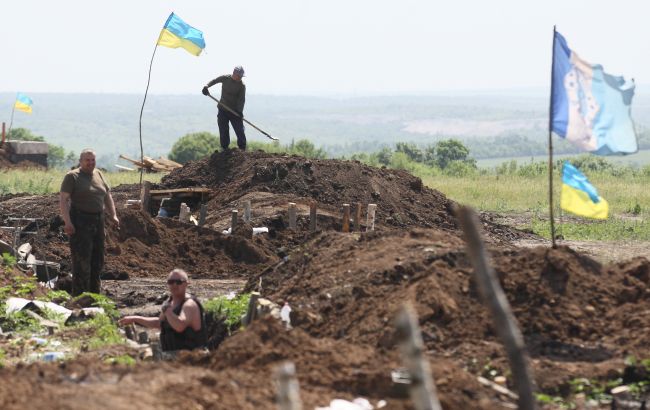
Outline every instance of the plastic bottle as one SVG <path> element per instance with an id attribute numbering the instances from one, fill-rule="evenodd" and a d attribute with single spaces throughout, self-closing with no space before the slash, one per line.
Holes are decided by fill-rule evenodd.
<path id="1" fill-rule="evenodd" d="M 282 308 L 281 307 L 280 316 L 282 321 L 285 325 L 287 328 L 291 328 L 291 323 L 290 314 L 292 310 L 288 302 L 285 301 L 285 302 Z"/>

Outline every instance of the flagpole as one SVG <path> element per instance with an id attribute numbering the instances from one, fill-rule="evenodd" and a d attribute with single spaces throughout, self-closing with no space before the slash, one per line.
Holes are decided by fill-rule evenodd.
<path id="1" fill-rule="evenodd" d="M 152 67 L 155 55 L 158 45 L 158 41 L 157 41 L 151 58 L 149 70 L 148 75 L 148 80 L 143 101 L 140 114 L 139 121 L 139 138 L 141 154 L 141 164 L 144 164 L 143 146 L 142 135 L 142 120 L 143 112 L 145 104 L 147 97 L 150 82 Z M 144 168 L 141 165 L 140 170 L 140 185 L 142 185 L 143 175 Z M 159 37 L 160 40 L 160 34 Z"/>
<path id="2" fill-rule="evenodd" d="M 552 54 L 551 85 L 549 108 L 549 131 L 548 136 L 549 158 L 548 162 L 549 182 L 549 205 L 550 225 L 552 245 L 552 248 L 556 248 L 555 229 L 553 207 L 553 147 L 552 142 L 553 108 L 554 72 L 555 48 L 556 27 L 554 24 L 553 31 Z"/>

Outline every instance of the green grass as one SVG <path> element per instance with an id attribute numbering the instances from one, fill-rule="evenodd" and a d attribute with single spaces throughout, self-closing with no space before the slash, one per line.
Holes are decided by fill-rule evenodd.
<path id="1" fill-rule="evenodd" d="M 0 170 L 0 195 L 7 194 L 23 193 L 36 194 L 46 194 L 59 192 L 60 186 L 64 176 L 67 171 L 54 169 L 47 170 L 21 169 L 12 169 L 8 170 Z M 123 184 L 130 184 L 139 183 L 140 174 L 137 172 L 117 172 L 105 174 L 108 183 L 113 187 Z M 144 174 L 143 179 L 155 183 L 159 182 L 163 174 L 158 173 L 156 174 Z"/>
<path id="2" fill-rule="evenodd" d="M 554 180 L 554 211 L 556 218 L 556 232 L 562 234 L 565 239 L 584 240 L 618 240 L 623 239 L 650 240 L 650 190 L 646 189 L 650 182 L 650 176 L 616 176 L 595 174 L 590 176 L 590 181 L 598 190 L 600 195 L 608 201 L 610 208 L 610 218 L 605 221 L 597 221 L 569 216 L 560 211 L 559 206 L 561 181 L 558 175 Z M 529 177 L 519 176 L 476 175 L 468 177 L 438 176 L 432 177 L 423 177 L 423 182 L 428 186 L 442 192 L 450 198 L 460 203 L 470 205 L 478 210 L 513 214 L 531 214 L 530 223 L 520 228 L 527 228 L 545 237 L 550 238 L 550 232 L 548 198 L 548 176 Z"/>

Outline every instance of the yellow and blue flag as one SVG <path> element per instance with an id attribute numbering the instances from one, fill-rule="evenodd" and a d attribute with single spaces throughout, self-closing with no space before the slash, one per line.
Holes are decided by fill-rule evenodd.
<path id="1" fill-rule="evenodd" d="M 561 208 L 566 211 L 584 217 L 598 219 L 607 219 L 608 215 L 608 204 L 606 200 L 599 196 L 597 190 L 588 180 L 586 176 L 575 167 L 568 162 L 565 162 L 563 168 L 561 199 Z"/>
<path id="2" fill-rule="evenodd" d="M 176 48 L 182 47 L 190 53 L 198 57 L 205 47 L 205 43 L 202 31 L 196 29 L 186 23 L 179 17 L 172 12 L 166 22 L 160 34 L 157 44 L 165 47 Z"/>
<path id="3" fill-rule="evenodd" d="M 586 151 L 599 155 L 628 154 L 638 151 L 637 140 L 631 115 L 631 106 L 635 86 L 633 81 L 627 82 L 623 77 L 607 74 L 601 65 L 593 65 L 583 60 L 569 48 L 565 39 L 560 33 L 555 32 L 554 47 L 552 98 L 552 131 Z"/>
<path id="4" fill-rule="evenodd" d="M 14 106 L 14 108 L 27 113 L 32 113 L 32 107 L 33 101 L 28 97 L 24 94 L 20 93 L 17 93 L 17 97 Z"/>

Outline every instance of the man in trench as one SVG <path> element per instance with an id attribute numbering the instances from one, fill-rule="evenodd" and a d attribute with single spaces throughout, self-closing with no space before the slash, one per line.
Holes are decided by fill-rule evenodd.
<path id="1" fill-rule="evenodd" d="M 137 324 L 149 328 L 160 329 L 160 343 L 162 351 L 190 350 L 205 347 L 207 340 L 203 307 L 197 298 L 187 293 L 188 279 L 187 273 L 181 269 L 174 269 L 168 274 L 167 282 L 170 292 L 169 298 L 163 303 L 161 311 L 158 317 L 126 316 L 119 320 L 119 325 Z"/>
<path id="2" fill-rule="evenodd" d="M 207 96 L 209 92 L 208 88 L 218 83 L 222 83 L 220 102 L 218 112 L 218 125 L 220 137 L 220 145 L 225 152 L 230 144 L 229 123 L 231 123 L 237 137 L 237 144 L 240 150 L 246 150 L 246 139 L 243 121 L 243 112 L 245 101 L 246 87 L 242 80 L 244 76 L 244 70 L 240 65 L 234 68 L 232 75 L 223 75 L 216 78 L 207 83 L 202 89 L 202 93 Z M 222 104 L 235 111 L 237 115 L 224 108 Z"/>
<path id="3" fill-rule="evenodd" d="M 100 275 L 104 262 L 105 221 L 104 214 L 106 209 L 111 221 L 119 228 L 119 220 L 117 216 L 113 199 L 110 192 L 110 188 L 101 171 L 95 169 L 96 163 L 95 152 L 91 149 L 85 149 L 80 153 L 79 167 L 68 172 L 63 179 L 60 191 L 60 213 L 65 224 L 64 229 L 69 238 L 72 261 L 72 295 L 76 296 L 84 292 L 100 293 L 101 288 Z"/>

